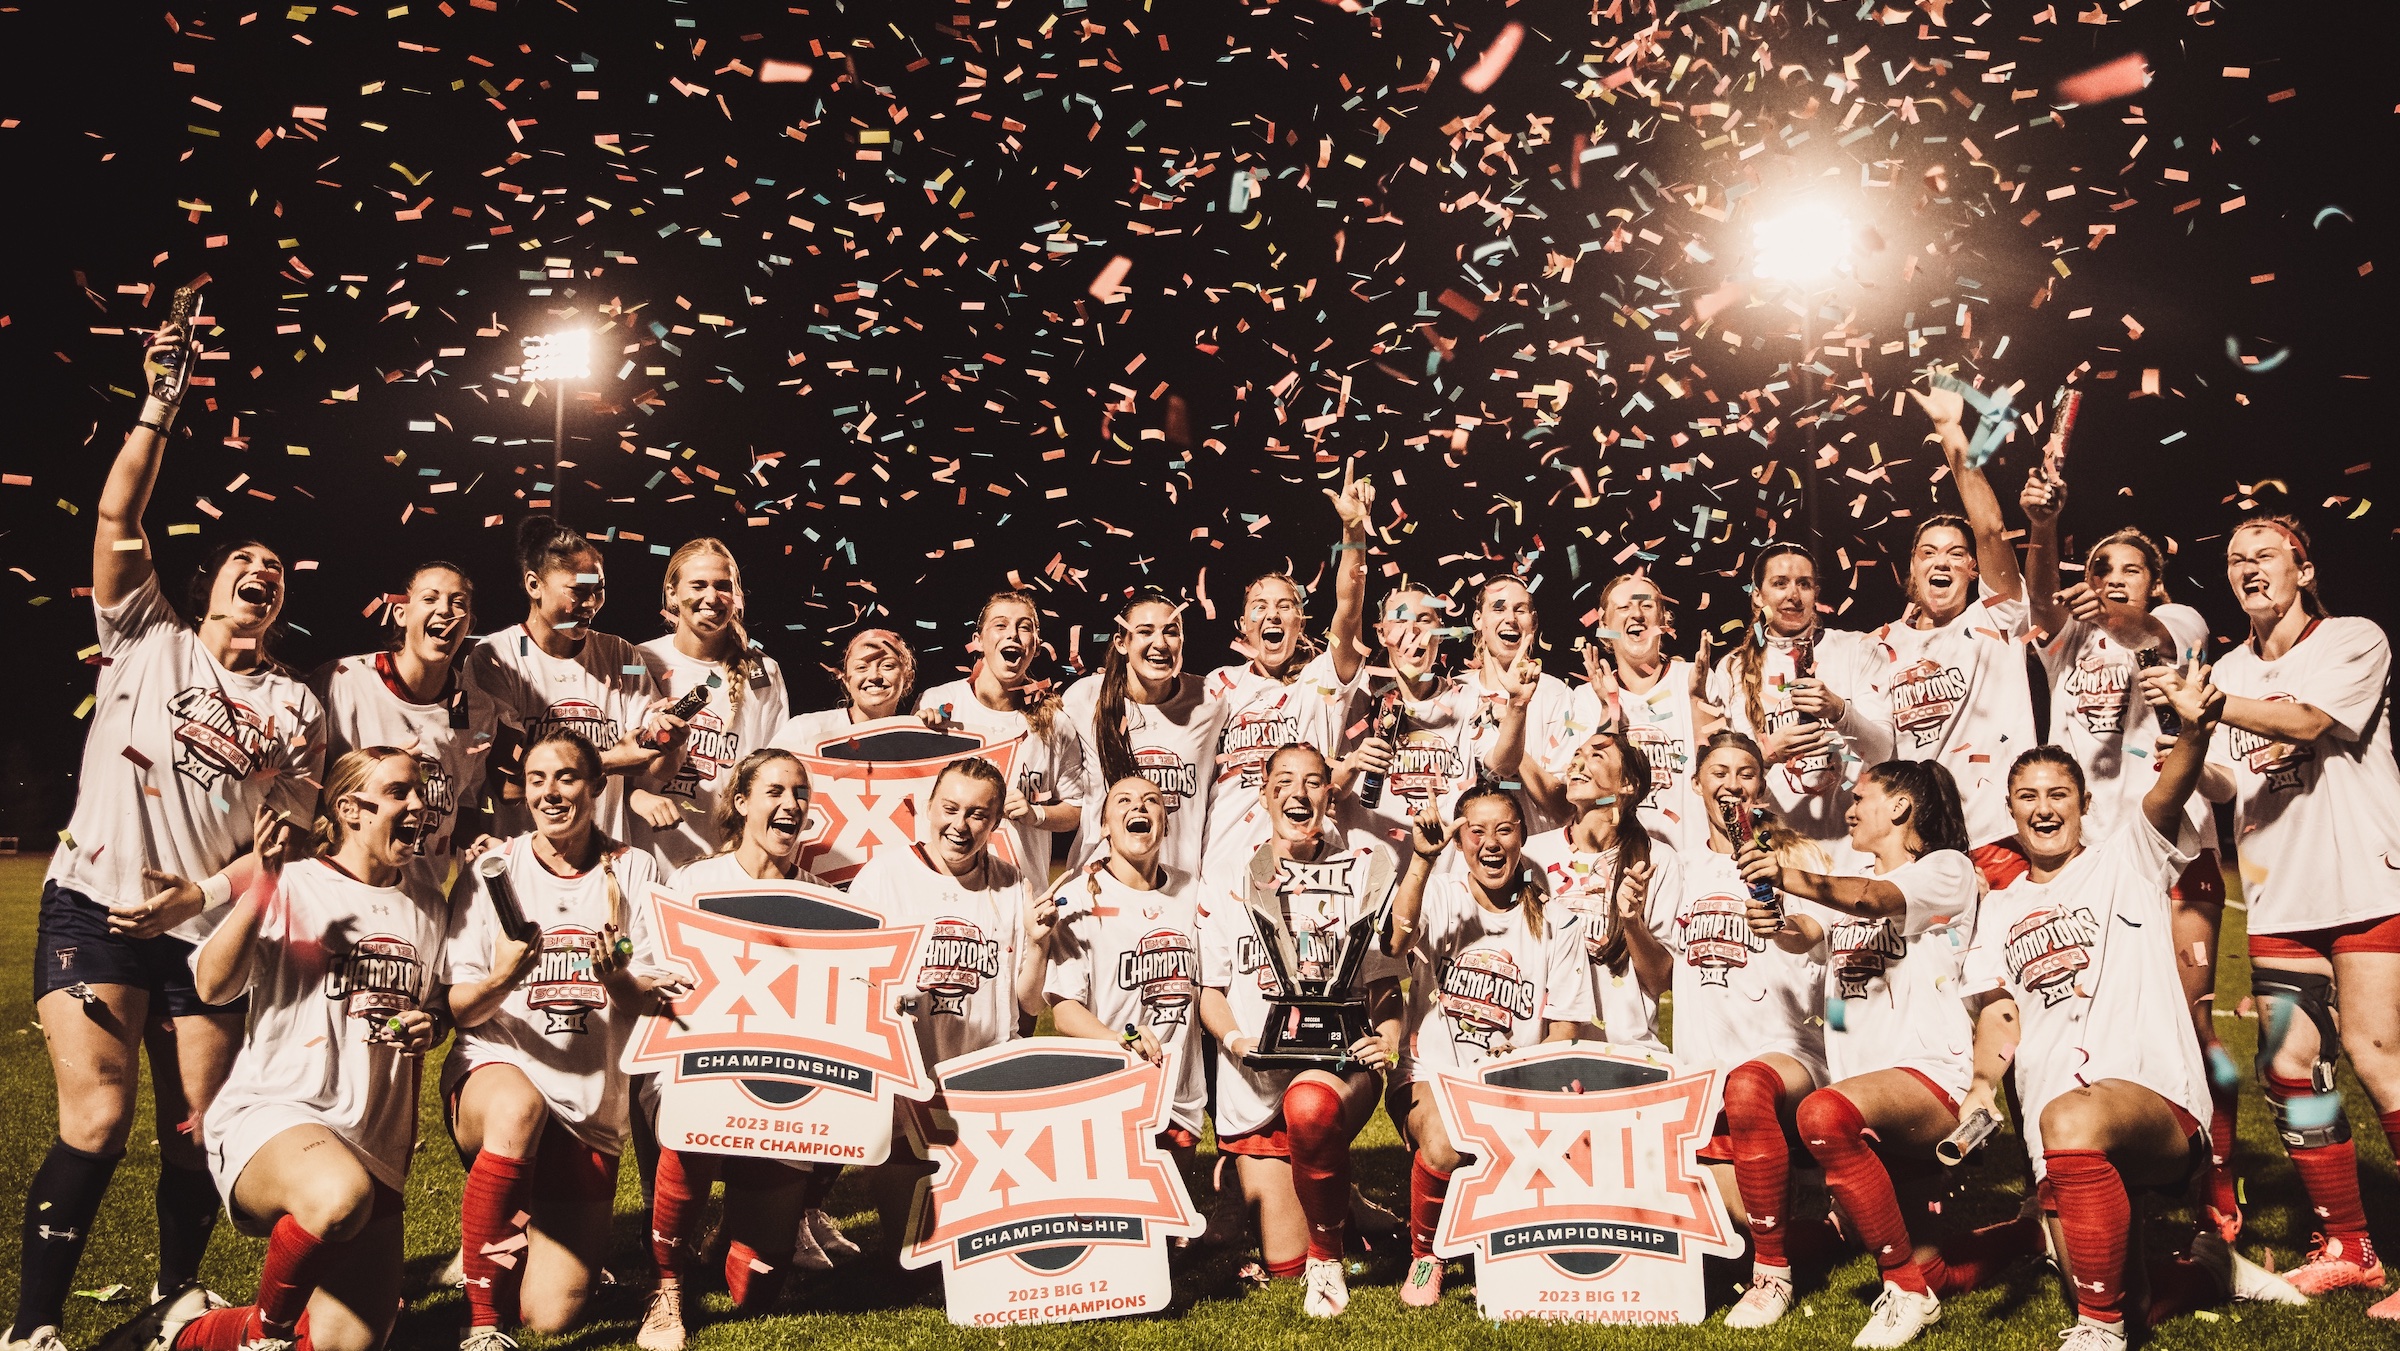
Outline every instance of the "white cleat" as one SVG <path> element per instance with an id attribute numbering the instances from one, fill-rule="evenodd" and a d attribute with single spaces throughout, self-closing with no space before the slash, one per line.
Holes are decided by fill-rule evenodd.
<path id="1" fill-rule="evenodd" d="M 2060 1333 L 2061 1343 L 2059 1351 L 2125 1351 L 2126 1341 L 2121 1324 L 2104 1324 L 2079 1321 Z"/>
<path id="2" fill-rule="evenodd" d="M 797 1227 L 791 1265 L 800 1271 L 819 1272 L 831 1270 L 834 1264 L 831 1258 L 820 1245 L 805 1217 Z"/>
<path id="3" fill-rule="evenodd" d="M 2297 1306 L 2309 1304 L 2309 1299 L 2285 1278 L 2234 1252 L 2232 1258 L 2232 1292 L 2235 1300 Z"/>
<path id="4" fill-rule="evenodd" d="M 1306 1291 L 1303 1308 L 1308 1316 L 1316 1318 L 1333 1318 L 1345 1313 L 1349 1298 L 1342 1263 L 1338 1260 L 1325 1260 L 1310 1258 L 1305 1265 Z"/>
<path id="5" fill-rule="evenodd" d="M 1941 1303 L 1931 1292 L 1920 1293 L 1887 1283 L 1883 1293 L 1874 1304 L 1871 1318 L 1852 1342 L 1853 1348 L 1886 1349 L 1904 1346 L 1941 1319 Z"/>
<path id="6" fill-rule="evenodd" d="M 687 1332 L 683 1318 L 680 1285 L 674 1282 L 662 1282 L 652 1293 L 644 1318 L 636 1337 L 636 1344 L 643 1351 L 684 1351 L 687 1340 Z"/>
<path id="7" fill-rule="evenodd" d="M 1781 1320 L 1789 1311 L 1793 1302 L 1793 1287 L 1789 1277 L 1754 1272 L 1750 1287 L 1727 1313 L 1724 1326 L 1731 1329 L 1752 1330 L 1768 1327 Z"/>
<path id="8" fill-rule="evenodd" d="M 5 1343 L 6 1351 L 70 1351 L 62 1339 L 58 1327 L 46 1325 L 34 1329 L 27 1337 Z"/>
<path id="9" fill-rule="evenodd" d="M 858 1256 L 861 1250 L 855 1243 L 849 1240 L 831 1216 L 820 1208 L 807 1211 L 804 1227 L 822 1252 L 834 1261 L 843 1261 Z"/>

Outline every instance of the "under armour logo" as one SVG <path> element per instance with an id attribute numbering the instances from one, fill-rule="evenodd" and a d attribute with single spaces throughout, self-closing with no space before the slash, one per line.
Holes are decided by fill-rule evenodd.
<path id="1" fill-rule="evenodd" d="M 52 1241 L 75 1242 L 80 1236 L 79 1231 L 72 1229 L 53 1229 L 45 1224 L 37 1227 L 38 1234 L 45 1240 Z"/>

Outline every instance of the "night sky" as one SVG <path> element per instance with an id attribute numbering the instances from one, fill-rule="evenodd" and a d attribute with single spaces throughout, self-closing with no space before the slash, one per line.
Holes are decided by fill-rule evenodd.
<path id="1" fill-rule="evenodd" d="M 751 632 L 786 665 L 795 709 L 835 702 L 819 665 L 863 618 L 910 636 L 931 682 L 955 669 L 980 598 L 1013 578 L 1043 589 L 1060 662 L 1143 583 L 1194 597 L 1191 667 L 1219 664 L 1245 579 L 1274 567 L 1318 577 L 1336 532 L 1321 490 L 1351 467 L 1379 484 L 1377 585 L 1405 575 L 1447 591 L 1514 567 L 1535 579 L 1554 672 L 1568 676 L 1600 580 L 1645 560 L 1684 609 L 1681 645 L 1742 615 L 1741 570 L 1760 543 L 1802 533 L 1797 471 L 1816 442 L 1833 623 L 1867 629 L 1893 618 L 1911 518 L 1956 504 L 1900 388 L 1938 362 L 2039 419 L 2062 382 L 2088 391 L 2069 462 L 2073 537 L 2136 523 L 2174 542 L 2170 586 L 2234 634 L 2220 539 L 2241 505 L 2296 511 L 2317 534 L 2331 606 L 2391 623 L 2397 478 L 2386 433 L 2395 105 L 2389 5 L 2109 0 L 2101 4 L 1544 4 L 915 3 L 410 0 L 357 6 L 30 5 L 0 10 L 0 180 L 11 188 L 0 346 L 15 427 L 0 445 L 0 602 L 16 630 L 15 727 L 0 749 L 0 830 L 38 849 L 66 819 L 83 725 L 92 503 L 136 406 L 141 338 L 176 287 L 205 274 L 205 359 L 146 521 L 173 593 L 213 538 L 255 531 L 294 561 L 285 659 L 302 668 L 375 645 L 374 603 L 420 558 L 455 558 L 480 579 L 485 631 L 522 617 L 507 546 L 515 521 L 556 493 L 569 522 L 612 537 L 606 629 L 651 638 L 662 555 L 693 534 L 726 538 L 746 566 Z M 1803 199 L 1848 218 L 1862 243 L 1848 274 L 1809 294 L 1752 277 L 1755 229 Z M 572 324 L 595 329 L 595 378 L 570 394 L 564 483 L 551 484 L 552 395 L 517 383 L 520 336 Z M 2152 83 L 2110 103 L 2067 107 L 2057 82 L 2138 51 Z M 1992 471 L 2009 510 L 2040 439 L 2021 424 Z M 1796 361 L 1825 387 L 1804 406 Z"/>

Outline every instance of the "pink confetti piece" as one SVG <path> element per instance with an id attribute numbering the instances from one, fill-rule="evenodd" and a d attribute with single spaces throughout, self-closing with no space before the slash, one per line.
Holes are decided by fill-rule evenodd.
<path id="1" fill-rule="evenodd" d="M 2082 105 L 2101 103 L 2139 93 L 2149 84 L 2149 72 L 2141 53 L 2135 52 L 2060 80 L 2057 92 L 2061 98 Z"/>
<path id="2" fill-rule="evenodd" d="M 796 83 L 810 80 L 814 68 L 803 62 L 768 59 L 762 62 L 757 77 L 760 83 Z"/>
<path id="3" fill-rule="evenodd" d="M 1506 70 L 1521 44 L 1524 31 L 1522 25 L 1513 22 L 1505 26 L 1474 65 L 1460 75 L 1461 85 L 1470 92 L 1479 94 L 1488 90 Z"/>
<path id="4" fill-rule="evenodd" d="M 1122 255 L 1112 257 L 1095 277 L 1088 289 L 1090 296 L 1112 304 L 1132 266 L 1132 260 Z"/>

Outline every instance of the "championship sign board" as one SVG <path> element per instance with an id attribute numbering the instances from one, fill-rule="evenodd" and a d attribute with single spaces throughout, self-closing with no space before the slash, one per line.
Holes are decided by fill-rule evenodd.
<path id="1" fill-rule="evenodd" d="M 801 867 L 826 881 L 844 886 L 877 850 L 918 844 L 918 821 L 940 772 L 953 761 L 972 756 L 988 760 L 1012 783 L 1023 735 L 988 742 L 972 730 L 936 730 L 912 716 L 865 721 L 823 736 L 794 752 L 807 769 L 812 790 L 807 820 L 803 826 Z M 994 830 L 989 847 L 1013 868 L 1019 866 L 1011 831 Z"/>
<path id="2" fill-rule="evenodd" d="M 1445 1258 L 1474 1254 L 1479 1310 L 1487 1319 L 1528 1318 L 1617 1323 L 1698 1323 L 1706 1317 L 1701 1255 L 1738 1256 L 1744 1245 L 1696 1151 L 1709 1135 L 1716 1071 L 1680 1074 L 1645 1057 L 1568 1042 L 1544 1045 L 1484 1064 L 1473 1076 L 1444 1074 L 1436 1082 L 1436 1107 L 1456 1149 L 1475 1158 L 1455 1172 L 1434 1245 Z"/>
<path id="3" fill-rule="evenodd" d="M 962 1327 L 1069 1321 L 1165 1311 L 1171 1300 L 1167 1240 L 1204 1229 L 1160 1133 L 1168 1127 L 1173 1093 L 1164 1070 L 1114 1042 L 1046 1037 L 1014 1041 L 942 1062 L 936 1069 L 941 1095 L 925 1112 L 925 1147 L 938 1169 L 921 1187 L 901 1261 L 910 1268 L 942 1264 L 948 1317 Z"/>
<path id="4" fill-rule="evenodd" d="M 870 1165 L 887 1160 L 896 1098 L 926 1098 L 934 1090 L 911 1025 L 893 1010 L 892 988 L 906 977 L 923 938 L 918 927 L 889 928 L 830 888 L 803 882 L 755 881 L 736 887 L 700 890 L 687 897 L 656 887 L 642 900 L 663 961 L 690 973 L 694 988 L 666 1014 L 641 1020 L 622 1059 L 627 1072 L 659 1074 L 658 1138 L 668 1149 L 794 1161 Z"/>

